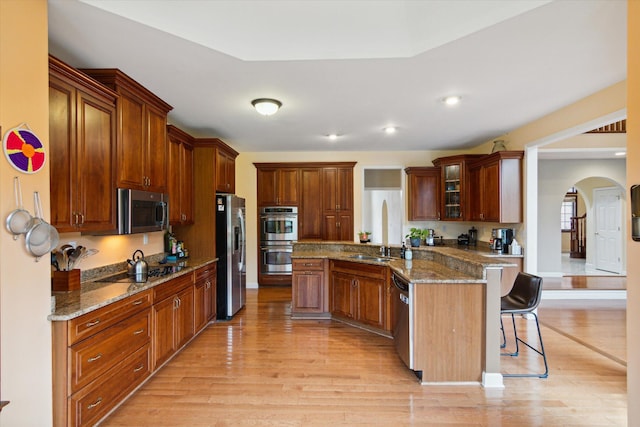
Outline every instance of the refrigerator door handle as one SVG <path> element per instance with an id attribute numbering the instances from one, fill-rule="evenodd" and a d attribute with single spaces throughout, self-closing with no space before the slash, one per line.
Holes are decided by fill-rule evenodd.
<path id="1" fill-rule="evenodd" d="M 244 267 L 245 247 L 244 249 L 245 243 L 245 223 L 242 209 L 238 209 L 238 213 L 237 214 L 239 219 L 240 225 L 240 253 L 241 255 L 239 265 L 239 271 L 242 271 Z"/>

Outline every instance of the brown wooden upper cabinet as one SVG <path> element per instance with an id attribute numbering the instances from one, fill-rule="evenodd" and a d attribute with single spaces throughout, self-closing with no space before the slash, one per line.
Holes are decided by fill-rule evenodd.
<path id="1" fill-rule="evenodd" d="M 237 157 L 238 153 L 225 144 L 224 146 L 218 145 L 216 148 L 216 192 L 224 193 L 235 194 L 235 158 Z"/>
<path id="2" fill-rule="evenodd" d="M 298 218 L 298 240 L 311 239 L 322 239 L 322 198 L 318 196 L 322 193 L 322 168 L 318 167 L 305 167 L 300 169 L 300 204 Z"/>
<path id="3" fill-rule="evenodd" d="M 116 148 L 117 152 L 117 187 L 127 188 L 161 192 L 167 192 L 167 115 L 172 107 L 124 73 L 117 69 L 83 69 L 82 71 L 115 91 L 119 95 L 116 102 L 117 116 Z"/>
<path id="4" fill-rule="evenodd" d="M 408 185 L 408 221 L 416 221 L 440 220 L 440 181 L 441 171 L 439 167 L 410 167 L 405 169 L 407 175 Z"/>
<path id="5" fill-rule="evenodd" d="M 107 231 L 116 229 L 116 193 L 113 189 L 115 180 L 116 93 L 91 79 L 56 58 L 49 56 L 49 146 L 51 213 L 51 223 L 60 232 L 87 231 Z"/>
<path id="6" fill-rule="evenodd" d="M 323 189 L 322 193 L 323 217 L 323 240 L 353 241 L 354 237 L 353 220 L 353 165 L 345 167 L 325 167 L 323 170 Z"/>
<path id="7" fill-rule="evenodd" d="M 169 223 L 173 225 L 179 225 L 193 224 L 194 220 L 194 204 L 193 199 L 194 187 L 193 180 L 194 160 L 194 138 L 189 135 L 175 126 L 169 125 L 167 132 L 169 144 L 168 157 L 168 183 L 169 205 Z"/>
<path id="8" fill-rule="evenodd" d="M 258 206 L 298 206 L 299 200 L 299 168 L 295 167 L 282 167 L 271 164 L 254 164 L 257 168 L 257 194 Z"/>
<path id="9" fill-rule="evenodd" d="M 484 156 L 482 155 L 458 155 L 440 158 L 433 160 L 433 164 L 441 169 L 441 195 L 440 216 L 441 220 L 452 221 L 464 221 L 469 219 L 469 210 L 468 205 L 469 191 L 467 187 L 468 180 L 467 175 L 468 163 Z"/>
<path id="10" fill-rule="evenodd" d="M 522 223 L 522 160 L 524 156 L 524 151 L 499 151 L 469 163 L 468 175 L 469 189 L 469 219 L 475 221 L 482 221 L 508 223 Z"/>

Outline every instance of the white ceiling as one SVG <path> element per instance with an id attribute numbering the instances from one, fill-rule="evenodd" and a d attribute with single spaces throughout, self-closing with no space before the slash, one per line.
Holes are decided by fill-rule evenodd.
<path id="1" fill-rule="evenodd" d="M 76 67 L 114 67 L 122 70 L 174 107 L 168 121 L 197 137 L 219 137 L 239 151 L 357 151 L 465 149 L 501 135 L 626 78 L 626 0 L 505 1 L 501 0 L 376 0 L 287 0 L 179 0 L 49 0 L 49 52 Z M 271 96 L 283 102 L 283 108 L 273 117 L 260 116 L 250 106 L 251 99 Z M 439 101 L 449 94 L 461 94 L 463 103 L 449 109 Z M 400 128 L 395 135 L 385 135 L 381 129 L 391 124 Z M 332 132 L 341 135 L 334 143 L 325 137 Z"/>

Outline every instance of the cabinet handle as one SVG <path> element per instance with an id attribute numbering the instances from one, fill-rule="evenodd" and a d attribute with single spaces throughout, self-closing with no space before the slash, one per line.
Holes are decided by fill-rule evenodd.
<path id="1" fill-rule="evenodd" d="M 80 225 L 84 225 L 84 217 L 85 217 L 83 213 L 79 213 L 80 221 Z"/>
<path id="2" fill-rule="evenodd" d="M 313 266 L 313 263 L 304 263 L 303 265 L 308 267 Z"/>
<path id="3" fill-rule="evenodd" d="M 102 397 L 99 397 L 95 402 L 88 405 L 87 404 L 87 409 L 92 409 L 96 407 L 101 404 L 102 400 Z"/>
<path id="4" fill-rule="evenodd" d="M 144 364 L 141 363 L 141 364 L 134 368 L 133 372 L 137 372 L 141 371 L 144 367 Z"/>
<path id="5" fill-rule="evenodd" d="M 100 323 L 100 319 L 99 318 L 94 321 L 86 323 L 85 327 L 92 327 Z"/>
<path id="6" fill-rule="evenodd" d="M 87 360 L 88 363 L 91 363 L 98 360 L 103 356 L 101 355 L 103 354 L 99 353 L 97 355 L 88 359 Z"/>
<path id="7" fill-rule="evenodd" d="M 143 303 L 143 299 L 140 299 L 135 301 L 131 304 L 134 306 L 135 306 L 139 305 Z"/>
<path id="8" fill-rule="evenodd" d="M 134 331 L 133 335 L 138 335 L 144 332 L 144 329 L 141 329 Z"/>

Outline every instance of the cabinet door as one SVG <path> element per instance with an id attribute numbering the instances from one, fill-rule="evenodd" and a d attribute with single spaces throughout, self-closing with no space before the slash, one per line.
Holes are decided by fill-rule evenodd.
<path id="1" fill-rule="evenodd" d="M 333 315 L 349 318 L 353 318 L 354 306 L 352 299 L 354 281 L 353 276 L 338 272 L 331 272 L 330 301 L 330 310 Z"/>
<path id="2" fill-rule="evenodd" d="M 193 337 L 194 333 L 194 290 L 192 286 L 190 286 L 179 292 L 177 296 L 178 300 L 178 305 L 176 311 L 176 348 L 178 349 L 182 347 L 187 341 Z"/>
<path id="3" fill-rule="evenodd" d="M 482 196 L 483 210 L 482 220 L 487 221 L 500 222 L 500 200 L 501 196 L 500 179 L 500 162 L 494 162 L 484 166 L 482 169 L 482 179 L 481 179 L 483 190 Z"/>
<path id="4" fill-rule="evenodd" d="M 145 120 L 147 132 L 146 137 L 147 146 L 145 150 L 145 161 L 146 177 L 145 188 L 150 191 L 165 193 L 167 188 L 167 149 L 166 126 L 166 113 L 147 104 L 145 107 Z"/>
<path id="5" fill-rule="evenodd" d="M 217 280 L 215 274 L 206 281 L 205 286 L 205 313 L 208 322 L 216 318 L 217 314 L 217 309 L 216 296 L 217 292 L 216 287 Z"/>
<path id="6" fill-rule="evenodd" d="M 76 139 L 75 130 L 76 104 L 76 91 L 74 87 L 54 77 L 50 77 L 49 84 L 49 145 L 51 221 L 52 225 L 56 227 L 59 232 L 65 232 L 76 231 L 74 213 L 75 203 L 72 198 L 74 194 L 72 186 L 76 179 L 76 174 L 72 170 L 72 158 L 75 154 Z"/>
<path id="7" fill-rule="evenodd" d="M 148 147 L 146 140 L 147 136 L 147 132 L 145 132 L 145 105 L 143 100 L 128 91 L 122 89 L 118 92 L 120 96 L 118 100 L 120 120 L 119 128 L 120 138 L 117 149 L 118 187 L 140 189 L 144 190 L 146 172 L 144 168 L 146 160 L 146 154 Z"/>
<path id="8" fill-rule="evenodd" d="M 322 194 L 322 170 L 319 168 L 309 168 L 300 170 L 301 194 L 301 202 L 299 214 L 299 226 L 298 239 L 321 239 L 322 235 L 322 208 L 320 194 Z"/>
<path id="9" fill-rule="evenodd" d="M 442 170 L 443 184 L 443 205 L 442 218 L 446 220 L 463 220 L 463 182 L 462 178 L 463 170 L 463 166 L 460 162 L 455 164 L 444 165 Z"/>
<path id="10" fill-rule="evenodd" d="M 428 168 L 407 168 L 408 186 L 408 220 L 415 221 L 440 220 L 440 200 L 439 196 L 440 188 L 440 168 L 434 167 Z"/>
<path id="11" fill-rule="evenodd" d="M 77 209 L 79 214 L 80 229 L 84 231 L 116 229 L 116 219 L 114 181 L 115 166 L 114 161 L 115 107 L 103 103 L 91 96 L 82 92 L 78 92 L 78 103 L 77 112 L 78 116 L 76 157 L 77 177 Z"/>
<path id="12" fill-rule="evenodd" d="M 352 168 L 338 168 L 337 173 L 336 198 L 338 210 L 351 211 L 353 210 L 353 172 Z"/>
<path id="13" fill-rule="evenodd" d="M 323 271 L 311 271 L 306 271 L 294 272 L 292 276 L 292 311 L 303 313 L 320 313 L 324 312 L 324 275 Z"/>
<path id="14" fill-rule="evenodd" d="M 181 180 L 180 161 L 182 146 L 181 142 L 172 138 L 169 138 L 168 161 L 168 182 L 169 204 L 169 220 L 170 224 L 180 224 L 182 219 L 182 211 Z"/>
<path id="15" fill-rule="evenodd" d="M 175 324 L 175 312 L 178 302 L 177 297 L 173 296 L 161 301 L 153 305 L 153 322 L 154 326 L 153 330 L 154 338 L 153 344 L 154 364 L 154 369 L 161 365 L 177 350 Z"/>
<path id="16" fill-rule="evenodd" d="M 322 207 L 325 212 L 332 212 L 338 210 L 338 199 L 337 195 L 338 175 L 338 168 L 323 168 L 323 180 Z"/>
<path id="17" fill-rule="evenodd" d="M 467 187 L 469 195 L 468 198 L 468 209 L 469 219 L 473 221 L 479 221 L 483 220 L 483 209 L 485 193 L 482 175 L 482 166 L 479 164 L 475 164 L 469 167 L 467 177 Z"/>
<path id="18" fill-rule="evenodd" d="M 277 204 L 285 206 L 297 206 L 299 201 L 298 196 L 298 190 L 299 168 L 286 168 L 284 169 L 280 169 L 278 173 L 278 181 Z"/>
<path id="19" fill-rule="evenodd" d="M 183 224 L 193 224 L 194 220 L 194 201 L 193 197 L 194 191 L 194 182 L 193 178 L 194 170 L 194 149 L 192 145 L 188 144 L 182 144 L 181 149 L 181 166 L 180 201 L 182 216 L 181 220 Z"/>
<path id="20" fill-rule="evenodd" d="M 323 240 L 342 241 L 353 241 L 353 216 L 351 212 L 335 211 L 337 212 L 325 213 L 323 215 Z"/>
<path id="21" fill-rule="evenodd" d="M 357 315 L 357 320 L 363 323 L 383 330 L 385 326 L 385 304 L 386 286 L 384 280 L 357 276 L 356 283 L 358 292 Z"/>
<path id="22" fill-rule="evenodd" d="M 216 149 L 216 192 L 229 193 L 230 186 L 228 168 L 229 158 L 223 151 Z"/>
<path id="23" fill-rule="evenodd" d="M 277 205 L 277 176 L 278 174 L 277 169 L 267 169 L 259 168 L 257 171 L 257 198 L 259 206 Z"/>
<path id="24" fill-rule="evenodd" d="M 202 329 L 206 324 L 208 320 L 208 313 L 205 312 L 206 308 L 205 299 L 205 281 L 202 280 L 195 283 L 194 288 L 194 331 L 196 332 Z"/>

